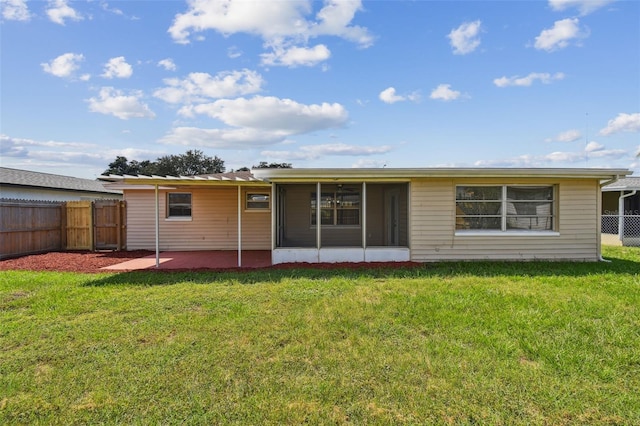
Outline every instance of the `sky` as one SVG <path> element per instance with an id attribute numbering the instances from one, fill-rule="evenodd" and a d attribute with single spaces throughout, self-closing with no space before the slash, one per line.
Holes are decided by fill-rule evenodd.
<path id="1" fill-rule="evenodd" d="M 266 162 L 291 163 L 295 168 L 364 167 L 625 167 L 640 175 L 640 1 L 586 0 L 484 1 L 314 1 L 202 0 L 136 1 L 0 0 L 0 166 L 87 178 L 97 178 L 117 156 L 140 161 L 196 149 L 224 160 L 227 171 Z"/>

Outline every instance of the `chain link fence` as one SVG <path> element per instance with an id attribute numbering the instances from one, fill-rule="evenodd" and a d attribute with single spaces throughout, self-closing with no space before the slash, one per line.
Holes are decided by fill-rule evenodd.
<path id="1" fill-rule="evenodd" d="M 612 245 L 635 246 L 640 246 L 640 215 L 603 215 L 601 227 L 602 241 L 603 244 Z"/>

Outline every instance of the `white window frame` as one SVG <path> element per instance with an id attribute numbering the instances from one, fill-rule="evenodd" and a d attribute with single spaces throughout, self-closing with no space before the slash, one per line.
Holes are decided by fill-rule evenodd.
<path id="1" fill-rule="evenodd" d="M 245 191 L 245 211 L 250 212 L 267 212 L 271 210 L 271 194 L 266 191 Z M 249 197 L 257 195 L 268 197 L 266 201 L 250 201 Z M 267 204 L 263 207 L 250 206 L 249 203 L 254 203 Z"/>
<path id="2" fill-rule="evenodd" d="M 455 219 L 454 228 L 456 236 L 471 236 L 475 235 L 482 236 L 559 236 L 558 227 L 558 190 L 557 185 L 547 184 L 472 184 L 460 184 L 455 186 Z M 508 204 L 513 202 L 513 200 L 508 200 L 507 193 L 509 188 L 527 188 L 542 187 L 552 188 L 552 200 L 547 200 L 551 205 L 551 211 L 548 217 L 551 221 L 551 230 L 507 229 L 508 211 Z M 501 204 L 499 212 L 501 227 L 500 229 L 457 229 L 457 223 L 460 218 L 468 215 L 458 215 L 457 210 L 458 202 L 463 202 L 466 200 L 458 200 L 457 193 L 459 187 L 488 187 L 501 188 L 501 196 L 500 200 L 485 200 L 488 202 L 500 202 Z M 494 217 L 499 215 L 487 215 L 487 217 Z"/>
<path id="3" fill-rule="evenodd" d="M 362 225 L 362 195 L 360 191 L 354 193 L 358 195 L 358 206 L 354 207 L 350 206 L 346 207 L 340 206 L 338 200 L 338 195 L 344 193 L 338 189 L 333 191 L 327 191 L 321 192 L 321 196 L 330 196 L 331 198 L 329 201 L 331 207 L 320 207 L 321 210 L 328 210 L 332 211 L 333 223 L 329 224 L 320 224 L 324 228 L 338 228 L 345 229 L 349 228 L 360 229 Z M 342 224 L 338 223 L 338 211 L 343 210 L 358 210 L 358 224 Z M 316 211 L 313 207 L 313 205 L 317 195 L 314 191 L 311 195 L 310 218 L 310 228 L 315 229 L 317 225 L 313 222 L 316 218 Z"/>
<path id="4" fill-rule="evenodd" d="M 191 221 L 193 218 L 193 197 L 192 193 L 188 192 L 167 192 L 166 201 L 166 220 L 171 221 Z M 170 200 L 172 195 L 189 195 L 189 205 L 190 215 L 171 215 L 170 213 L 172 204 L 184 204 L 182 203 L 172 203 Z"/>

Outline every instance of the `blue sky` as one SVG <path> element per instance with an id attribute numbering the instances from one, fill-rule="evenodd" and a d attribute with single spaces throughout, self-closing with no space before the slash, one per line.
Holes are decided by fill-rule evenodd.
<path id="1" fill-rule="evenodd" d="M 224 160 L 227 170 L 267 162 L 290 162 L 295 167 L 617 167 L 640 170 L 640 2 L 596 0 L 502 1 L 218 1 L 43 1 L 1 0 L 0 128 L 1 166 L 90 178 L 100 175 L 119 154 L 138 161 L 195 149 Z"/>

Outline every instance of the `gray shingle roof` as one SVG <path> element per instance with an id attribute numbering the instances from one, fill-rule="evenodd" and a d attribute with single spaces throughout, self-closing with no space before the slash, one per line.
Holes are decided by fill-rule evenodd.
<path id="1" fill-rule="evenodd" d="M 640 190 L 640 177 L 626 177 L 604 187 L 603 186 L 603 191 L 607 192 L 610 191 L 635 190 Z"/>
<path id="2" fill-rule="evenodd" d="M 17 185 L 27 187 L 34 187 L 56 189 L 91 192 L 117 194 L 121 194 L 121 191 L 106 189 L 100 181 L 52 174 L 0 167 L 0 184 Z"/>

